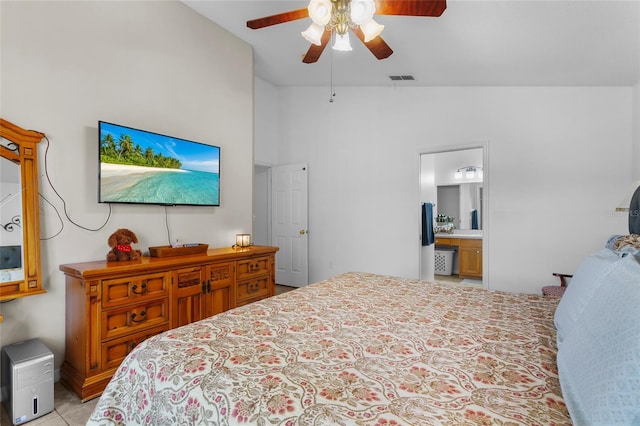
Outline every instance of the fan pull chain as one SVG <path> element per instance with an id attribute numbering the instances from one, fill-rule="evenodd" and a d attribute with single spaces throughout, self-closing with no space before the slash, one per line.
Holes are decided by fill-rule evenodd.
<path id="1" fill-rule="evenodd" d="M 333 66 L 333 58 L 334 52 L 333 54 L 333 49 L 331 49 L 330 54 L 330 95 L 329 102 L 332 103 L 334 102 L 335 94 L 333 79 L 333 71 L 334 73 Z M 332 32 L 332 36 L 336 36 L 334 32 Z"/>

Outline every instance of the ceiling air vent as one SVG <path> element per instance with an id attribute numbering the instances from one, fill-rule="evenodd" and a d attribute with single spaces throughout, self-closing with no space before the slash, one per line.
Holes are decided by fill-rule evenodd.
<path id="1" fill-rule="evenodd" d="M 389 78 L 393 81 L 398 81 L 415 80 L 413 76 L 411 75 L 390 75 Z"/>

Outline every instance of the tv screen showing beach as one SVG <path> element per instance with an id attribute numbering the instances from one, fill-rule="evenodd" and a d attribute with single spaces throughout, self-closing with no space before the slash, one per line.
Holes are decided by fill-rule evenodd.
<path id="1" fill-rule="evenodd" d="M 220 206 L 220 148 L 218 147 L 100 121 L 99 126 L 99 161 L 100 165 L 99 184 L 99 203 L 122 203 L 176 205 Z"/>

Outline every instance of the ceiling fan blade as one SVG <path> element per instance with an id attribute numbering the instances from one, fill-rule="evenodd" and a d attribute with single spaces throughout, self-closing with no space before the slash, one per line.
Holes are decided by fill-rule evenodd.
<path id="1" fill-rule="evenodd" d="M 258 29 L 291 21 L 307 18 L 309 17 L 307 8 L 304 8 L 274 15 L 247 21 L 247 27 L 253 29 Z"/>
<path id="2" fill-rule="evenodd" d="M 415 16 L 423 16 L 440 17 L 446 8 L 446 0 L 376 0 L 376 15 L 392 15 Z"/>
<path id="3" fill-rule="evenodd" d="M 390 56 L 394 52 L 383 39 L 379 36 L 376 37 L 368 42 L 364 42 L 364 34 L 359 27 L 352 30 L 356 35 L 365 45 L 377 59 L 384 59 Z"/>
<path id="4" fill-rule="evenodd" d="M 313 44 L 311 45 L 303 59 L 303 62 L 308 64 L 317 62 L 317 61 L 330 40 L 331 38 L 331 31 L 324 31 L 321 40 L 321 45 L 317 45 Z"/>

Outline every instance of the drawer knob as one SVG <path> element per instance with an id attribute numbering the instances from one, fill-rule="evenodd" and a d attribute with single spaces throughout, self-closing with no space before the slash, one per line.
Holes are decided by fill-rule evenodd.
<path id="1" fill-rule="evenodd" d="M 137 291 L 137 286 L 135 283 L 132 287 L 132 293 L 140 295 L 145 294 L 148 290 L 146 282 L 141 285 L 141 290 L 139 291 Z"/>
<path id="2" fill-rule="evenodd" d="M 132 313 L 131 316 L 131 321 L 135 323 L 139 323 L 142 322 L 146 320 L 146 313 L 147 312 L 143 311 L 139 313 L 142 318 L 138 320 L 136 320 L 137 315 L 136 313 Z"/>
<path id="3" fill-rule="evenodd" d="M 249 283 L 248 286 L 248 292 L 251 293 L 259 291 L 259 285 L 256 281 L 255 283 Z"/>

